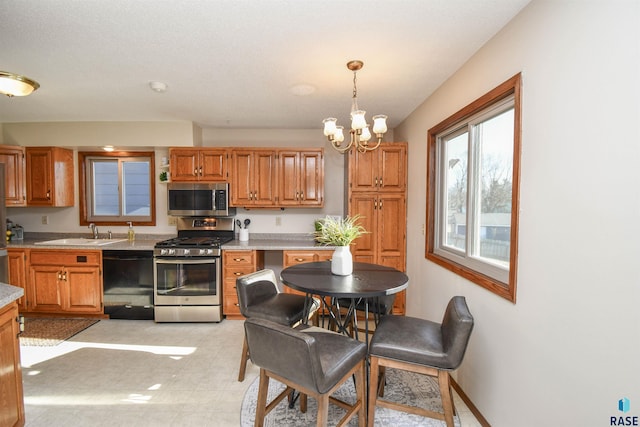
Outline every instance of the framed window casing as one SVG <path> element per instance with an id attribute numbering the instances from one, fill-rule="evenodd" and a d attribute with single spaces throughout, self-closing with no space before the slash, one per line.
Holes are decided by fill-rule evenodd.
<path id="1" fill-rule="evenodd" d="M 91 223 L 98 225 L 125 225 L 129 222 L 139 225 L 146 225 L 151 226 L 156 224 L 155 205 L 155 161 L 153 152 L 78 152 L 79 174 L 80 204 L 80 225 L 87 225 Z"/>
<path id="2" fill-rule="evenodd" d="M 521 138 L 521 73 L 508 80 L 429 130 L 427 153 L 427 211 L 426 258 L 514 303 L 516 299 L 519 189 Z"/>

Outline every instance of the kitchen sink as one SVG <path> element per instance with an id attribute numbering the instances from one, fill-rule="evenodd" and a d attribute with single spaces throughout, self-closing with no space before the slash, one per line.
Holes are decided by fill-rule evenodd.
<path id="1" fill-rule="evenodd" d="M 81 238 L 66 238 L 64 239 L 60 239 L 45 241 L 35 242 L 36 245 L 67 246 L 102 246 L 125 241 L 128 239 L 103 239 Z"/>

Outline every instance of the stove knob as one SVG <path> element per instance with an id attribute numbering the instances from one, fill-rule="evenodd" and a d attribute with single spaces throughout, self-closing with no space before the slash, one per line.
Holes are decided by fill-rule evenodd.
<path id="1" fill-rule="evenodd" d="M 199 251 L 199 255 L 205 255 L 207 251 L 207 249 L 200 249 Z"/>
<path id="2" fill-rule="evenodd" d="M 183 255 L 185 255 L 185 256 L 190 254 L 190 249 L 183 249 Z"/>
<path id="3" fill-rule="evenodd" d="M 176 251 L 175 249 L 168 249 L 168 255 L 175 255 Z"/>
<path id="4" fill-rule="evenodd" d="M 160 255 L 167 255 L 168 251 L 168 249 L 161 249 L 160 251 Z"/>
<path id="5" fill-rule="evenodd" d="M 209 255 L 213 255 L 213 251 L 214 253 L 213 249 L 207 249 L 207 254 Z"/>

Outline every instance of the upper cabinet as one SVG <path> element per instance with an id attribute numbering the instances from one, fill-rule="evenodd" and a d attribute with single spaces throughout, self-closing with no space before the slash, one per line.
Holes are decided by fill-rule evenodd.
<path id="1" fill-rule="evenodd" d="M 279 150 L 277 154 L 279 170 L 278 173 L 278 204 L 281 206 L 291 206 L 322 207 L 324 200 L 324 158 L 322 149 L 311 149 L 307 150 Z"/>
<path id="2" fill-rule="evenodd" d="M 242 207 L 276 207 L 277 175 L 276 151 L 271 149 L 234 149 L 232 152 L 232 169 L 230 185 L 231 189 L 232 197 L 231 205 Z"/>
<path id="3" fill-rule="evenodd" d="M 26 173 L 27 205 L 34 206 L 68 207 L 74 205 L 74 173 L 73 150 L 56 147 L 26 147 Z"/>
<path id="4" fill-rule="evenodd" d="M 407 174 L 406 168 L 407 160 L 407 145 L 403 143 L 389 143 L 383 144 L 377 149 L 373 151 L 362 153 L 356 150 L 351 150 L 349 154 L 349 179 L 350 191 L 357 192 L 369 192 L 373 191 L 388 192 L 401 192 L 406 190 Z"/>
<path id="5" fill-rule="evenodd" d="M 228 181 L 229 177 L 228 168 L 228 150 L 225 148 L 221 149 L 217 148 L 171 148 L 169 152 L 170 158 L 170 175 L 172 181 L 185 182 L 195 181 L 208 182 L 213 182 Z"/>
<path id="6" fill-rule="evenodd" d="M 7 207 L 26 206 L 25 170 L 25 147 L 0 145 L 0 163 L 5 163 L 5 204 Z"/>

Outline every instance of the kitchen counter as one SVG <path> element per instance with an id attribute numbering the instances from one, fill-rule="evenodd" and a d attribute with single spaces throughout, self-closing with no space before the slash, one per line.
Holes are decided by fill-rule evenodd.
<path id="1" fill-rule="evenodd" d="M 4 283 L 0 282 L 0 309 L 6 306 L 24 295 L 24 291 L 22 288 L 14 286 Z"/>
<path id="2" fill-rule="evenodd" d="M 82 237 L 87 237 L 86 234 L 80 236 L 64 234 L 43 234 L 34 233 L 23 240 L 13 240 L 7 244 L 8 248 L 53 249 L 118 250 L 153 250 L 156 243 L 176 236 L 170 235 L 139 236 L 132 243 L 126 240 L 105 245 L 46 245 L 36 244 L 39 242 L 63 238 Z M 222 245 L 222 250 L 309 250 L 332 250 L 336 247 L 316 243 L 312 234 L 294 234 L 254 233 L 249 236 L 249 241 L 243 242 L 236 239 Z M 122 238 L 117 235 L 113 238 Z"/>

